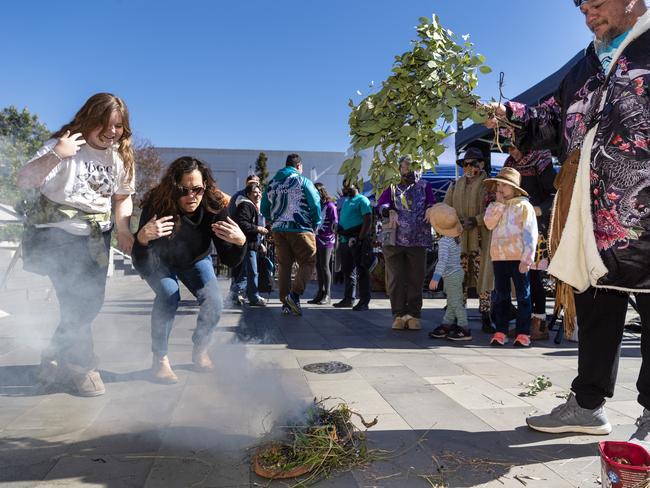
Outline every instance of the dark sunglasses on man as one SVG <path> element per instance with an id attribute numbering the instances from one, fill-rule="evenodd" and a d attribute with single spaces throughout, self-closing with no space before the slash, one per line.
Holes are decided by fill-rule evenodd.
<path id="1" fill-rule="evenodd" d="M 181 186 L 176 186 L 176 190 L 179 195 L 182 196 L 187 196 L 191 194 L 195 195 L 196 196 L 202 196 L 205 191 L 205 187 L 203 186 L 196 186 L 189 188 L 188 188 Z"/>
<path id="2" fill-rule="evenodd" d="M 480 162 L 476 160 L 470 160 L 464 160 L 463 163 L 463 167 L 469 167 L 476 168 L 480 168 Z"/>

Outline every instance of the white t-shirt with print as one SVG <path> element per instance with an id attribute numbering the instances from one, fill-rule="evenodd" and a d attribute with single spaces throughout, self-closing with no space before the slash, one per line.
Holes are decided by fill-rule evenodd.
<path id="1" fill-rule="evenodd" d="M 127 175 L 116 145 L 105 150 L 95 149 L 85 143 L 74 156 L 62 160 L 46 177 L 39 189 L 42 194 L 54 202 L 76 208 L 88 213 L 107 213 L 111 211 L 111 199 L 114 194 L 127 195 L 134 193 L 134 178 L 127 179 Z M 90 227 L 88 223 L 77 219 L 72 219 L 61 222 L 40 225 L 37 227 L 57 227 L 76 235 L 89 235 Z M 29 162 L 39 158 L 45 154 L 56 145 L 58 139 L 50 139 L 44 145 Z M 111 224 L 110 220 L 100 222 L 102 231 L 110 230 Z"/>

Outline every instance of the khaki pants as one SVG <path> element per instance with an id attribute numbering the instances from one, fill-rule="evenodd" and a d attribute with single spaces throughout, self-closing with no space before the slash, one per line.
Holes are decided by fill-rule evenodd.
<path id="1" fill-rule="evenodd" d="M 273 232 L 273 237 L 275 245 L 276 258 L 279 269 L 278 271 L 279 279 L 279 294 L 280 298 L 283 303 L 285 298 L 291 291 L 301 296 L 304 291 L 307 283 L 311 277 L 316 260 L 316 248 L 315 235 L 310 232 Z M 292 266 L 295 261 L 298 265 L 299 269 L 293 283 L 291 283 L 291 274 Z"/>
<path id="2" fill-rule="evenodd" d="M 387 245 L 382 248 L 385 259 L 387 293 L 390 299 L 392 315 L 395 317 L 399 316 L 410 315 L 417 318 L 421 318 L 423 284 L 425 275 L 426 259 L 426 247 L 413 247 L 391 246 Z"/>

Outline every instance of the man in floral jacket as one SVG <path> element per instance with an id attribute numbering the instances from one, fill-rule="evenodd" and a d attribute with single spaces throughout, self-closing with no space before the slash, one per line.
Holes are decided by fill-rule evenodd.
<path id="1" fill-rule="evenodd" d="M 641 348 L 643 360 L 637 384 L 639 402 L 644 408 L 634 439 L 647 442 L 650 425 L 650 335 L 650 247 L 650 14 L 642 0 L 573 0 L 584 14 L 588 28 L 596 35 L 584 58 L 564 78 L 556 95 L 539 106 L 529 107 L 513 102 L 496 107 L 496 115 L 507 118 L 521 128 L 515 131 L 516 142 L 522 150 L 549 148 L 555 150 L 561 163 L 578 159 L 577 174 L 565 227 L 549 268 L 550 273 L 574 288 L 579 334 L 579 356 L 578 375 L 572 383 L 573 396 L 549 414 L 528 418 L 527 423 L 533 429 L 550 433 L 573 432 L 604 435 L 612 430 L 604 409 L 605 398 L 613 395 L 629 293 L 635 293 L 644 329 Z M 487 125 L 496 126 L 494 118 Z"/>

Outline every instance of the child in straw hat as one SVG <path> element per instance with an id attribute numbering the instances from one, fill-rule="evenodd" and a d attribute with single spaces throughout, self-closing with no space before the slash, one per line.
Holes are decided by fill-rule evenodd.
<path id="1" fill-rule="evenodd" d="M 440 238 L 438 244 L 438 260 L 429 287 L 432 291 L 437 289 L 440 279 L 444 277 L 444 291 L 447 297 L 447 308 L 441 324 L 428 334 L 432 338 L 445 338 L 456 341 L 471 340 L 471 333 L 469 329 L 467 315 L 464 303 L 463 287 L 464 273 L 460 263 L 461 246 L 459 237 L 463 229 L 458 219 L 456 211 L 451 207 L 443 203 L 439 203 L 429 208 L 426 215 L 431 225 Z"/>
<path id="2" fill-rule="evenodd" d="M 504 346 L 507 340 L 509 314 L 511 303 L 511 279 L 515 287 L 518 307 L 517 312 L 515 346 L 530 347 L 531 309 L 530 285 L 528 272 L 534 260 L 538 233 L 535 210 L 528 200 L 528 193 L 521 188 L 521 175 L 515 168 L 504 167 L 496 177 L 483 180 L 486 185 L 496 186 L 496 201 L 491 203 L 486 210 L 484 220 L 486 227 L 492 231 L 490 250 L 494 270 L 496 299 L 495 303 L 496 325 L 496 332 L 489 343 L 494 346 Z"/>

